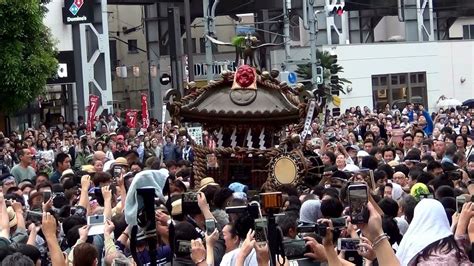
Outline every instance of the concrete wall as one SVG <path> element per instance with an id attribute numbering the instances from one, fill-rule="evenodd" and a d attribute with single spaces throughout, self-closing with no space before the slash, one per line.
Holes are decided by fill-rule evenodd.
<path id="1" fill-rule="evenodd" d="M 62 17 L 62 8 L 64 5 L 64 0 L 51 0 L 51 2 L 45 6 L 49 9 L 43 21 L 46 26 L 50 28 L 52 34 L 56 42 L 57 42 L 56 47 L 59 51 L 68 51 L 73 50 L 72 37 L 72 29 L 71 25 L 67 25 L 63 24 Z"/>
<path id="2" fill-rule="evenodd" d="M 396 36 L 400 36 L 405 39 L 405 23 L 399 21 L 397 16 L 386 16 L 381 19 L 381 20 L 377 25 L 374 30 L 374 38 L 375 42 L 383 41 L 387 41 L 390 38 Z"/>
<path id="3" fill-rule="evenodd" d="M 236 27 L 242 24 L 250 24 L 255 22 L 253 14 L 242 14 L 238 15 L 242 20 L 241 22 L 237 22 L 228 16 L 217 16 L 215 20 L 216 30 L 216 36 L 218 40 L 225 42 L 230 42 L 232 38 L 236 35 Z M 192 27 L 192 38 L 194 38 L 196 42 L 196 53 L 200 53 L 200 38 L 204 38 L 204 29 L 203 25 L 202 18 L 197 18 L 191 23 Z M 219 52 L 232 52 L 236 50 L 233 47 L 223 46 L 219 46 L 218 49 Z M 185 33 L 182 38 L 185 39 Z M 251 24 L 246 26 L 252 26 Z"/>
<path id="4" fill-rule="evenodd" d="M 473 25 L 474 23 L 474 18 L 472 17 L 461 17 L 460 19 L 459 17 L 451 27 L 449 31 L 449 37 L 452 38 L 463 38 L 463 25 Z"/>
<path id="5" fill-rule="evenodd" d="M 137 53 L 129 53 L 127 41 L 131 39 L 137 40 L 137 47 L 146 51 L 146 41 L 144 29 L 142 28 L 127 34 L 123 33 L 125 27 L 129 29 L 142 25 L 143 13 L 143 7 L 136 5 L 108 5 L 108 10 L 109 14 L 108 18 L 109 26 L 109 34 L 110 40 L 115 40 L 116 46 L 117 59 L 120 65 L 127 66 L 127 78 L 121 78 L 117 77 L 115 71 L 112 71 L 113 80 L 112 84 L 114 97 L 114 100 L 119 103 L 121 108 L 141 109 L 141 105 L 140 96 L 142 92 L 147 93 L 149 86 L 148 76 L 149 70 L 149 66 L 146 52 L 140 51 Z M 133 77 L 133 66 L 139 66 L 140 73 L 138 77 Z M 117 40 L 111 37 L 118 38 L 124 42 Z"/>
<path id="6" fill-rule="evenodd" d="M 344 72 L 340 76 L 352 81 L 352 92 L 345 95 L 341 94 L 343 109 L 352 106 L 362 105 L 373 106 L 371 76 L 381 74 L 416 72 L 426 72 L 428 100 L 428 105 L 431 111 L 435 107 L 435 103 L 441 95 L 456 98 L 462 101 L 467 99 L 474 98 L 474 91 L 472 87 L 474 83 L 474 70 L 472 66 L 472 61 L 474 53 L 474 41 L 448 41 L 446 42 L 404 43 L 383 43 L 359 45 L 330 46 L 323 46 L 324 50 L 331 50 L 338 55 L 338 61 L 344 68 Z M 309 58 L 309 48 L 292 49 L 292 54 L 295 60 Z M 278 68 L 283 57 L 284 50 L 275 50 L 272 54 L 272 61 L 273 67 Z M 465 77 L 465 82 L 461 83 L 461 77 Z"/>

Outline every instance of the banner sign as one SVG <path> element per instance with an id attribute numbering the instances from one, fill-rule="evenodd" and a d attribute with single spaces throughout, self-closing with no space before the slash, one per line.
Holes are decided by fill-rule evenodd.
<path id="1" fill-rule="evenodd" d="M 89 103 L 88 112 L 87 127 L 87 131 L 90 132 L 92 131 L 95 115 L 98 109 L 99 105 L 99 97 L 91 94 L 90 96 L 89 94 Z"/>
<path id="2" fill-rule="evenodd" d="M 312 117 L 313 117 L 316 105 L 316 101 L 315 100 L 311 100 L 310 103 L 305 121 L 305 123 L 303 131 L 300 136 L 301 140 L 301 142 L 304 142 L 305 139 L 308 134 L 311 134 L 311 129 Z"/>
<path id="3" fill-rule="evenodd" d="M 147 98 L 148 98 L 147 94 L 143 93 L 142 92 L 141 98 L 142 116 L 142 128 L 144 129 L 148 129 L 150 122 L 148 110 Z"/>
<path id="4" fill-rule="evenodd" d="M 126 109 L 126 118 L 127 126 L 130 128 L 136 128 L 136 126 L 138 110 L 132 110 L 128 109 L 127 111 Z"/>

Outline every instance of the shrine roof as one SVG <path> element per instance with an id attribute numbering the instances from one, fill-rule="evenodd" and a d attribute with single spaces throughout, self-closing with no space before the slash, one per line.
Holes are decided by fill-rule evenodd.
<path id="1" fill-rule="evenodd" d="M 299 100 L 297 96 L 285 85 L 276 84 L 276 81 L 264 80 L 259 75 L 256 84 L 256 90 L 252 89 L 232 89 L 232 76 L 205 87 L 203 92 L 194 99 L 181 106 L 180 115 L 185 121 L 189 121 L 204 122 L 213 124 L 226 123 L 240 124 L 253 123 L 264 123 L 281 124 L 298 122 L 300 113 L 298 106 Z"/>

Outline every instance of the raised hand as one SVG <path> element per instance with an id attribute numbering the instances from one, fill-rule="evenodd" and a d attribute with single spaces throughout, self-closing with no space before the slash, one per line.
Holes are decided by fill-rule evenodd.
<path id="1" fill-rule="evenodd" d="M 57 227 L 56 221 L 55 217 L 48 212 L 43 212 L 42 223 L 42 227 L 41 225 L 42 231 L 46 239 L 56 239 Z"/>
<path id="2" fill-rule="evenodd" d="M 206 259 L 206 249 L 203 244 L 200 238 L 195 240 L 191 240 L 191 258 L 195 264 L 198 264 L 204 262 Z"/>
<path id="3" fill-rule="evenodd" d="M 318 243 L 319 242 L 315 239 L 311 237 L 303 237 L 306 242 L 306 246 L 309 247 L 312 252 L 310 253 L 305 253 L 304 256 L 312 259 L 318 261 L 327 261 L 326 253 L 322 244 Z"/>

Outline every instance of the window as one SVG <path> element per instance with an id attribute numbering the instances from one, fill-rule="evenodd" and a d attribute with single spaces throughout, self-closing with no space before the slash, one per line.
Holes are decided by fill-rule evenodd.
<path id="1" fill-rule="evenodd" d="M 192 53 L 195 54 L 197 50 L 196 39 L 197 38 L 192 38 Z M 187 54 L 188 54 L 187 49 L 187 39 L 185 38 L 183 39 L 183 43 L 184 53 Z"/>
<path id="2" fill-rule="evenodd" d="M 201 38 L 199 39 L 200 43 L 200 53 L 205 53 L 206 51 L 206 42 L 205 38 Z M 218 46 L 216 44 L 212 44 L 211 42 L 212 47 L 212 51 L 213 53 L 217 53 L 218 51 Z"/>
<path id="3" fill-rule="evenodd" d="M 205 53 L 205 38 L 201 38 L 199 39 L 200 43 L 200 53 Z"/>
<path id="4" fill-rule="evenodd" d="M 138 53 L 138 44 L 136 39 L 129 39 L 128 42 L 128 53 Z"/>
<path id="5" fill-rule="evenodd" d="M 416 73 L 400 73 L 396 74 L 374 75 L 372 77 L 373 99 L 374 109 L 379 110 L 385 109 L 386 105 L 389 104 L 391 109 L 395 104 L 400 111 L 405 107 L 407 103 L 411 103 L 427 105 L 427 95 L 426 72 L 420 72 Z M 387 81 L 391 81 L 388 84 Z"/>
<path id="6" fill-rule="evenodd" d="M 470 25 L 463 25 L 463 39 L 474 39 L 474 24 Z"/>
<path id="7" fill-rule="evenodd" d="M 118 65 L 117 52 L 117 44 L 116 40 L 109 40 L 110 60 L 111 63 L 110 63 L 112 71 L 116 71 L 115 70 Z"/>

